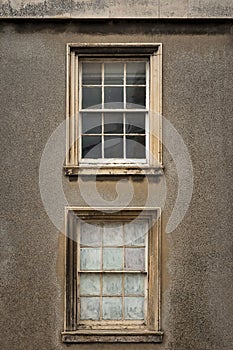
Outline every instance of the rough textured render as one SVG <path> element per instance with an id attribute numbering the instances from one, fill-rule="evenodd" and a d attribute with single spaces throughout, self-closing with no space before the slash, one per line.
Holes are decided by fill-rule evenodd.
<path id="1" fill-rule="evenodd" d="M 126 1 L 122 0 L 83 0 L 79 1 L 75 0 L 17 0 L 0 0 L 0 17 L 7 18 L 20 18 L 31 17 L 39 18 L 43 17 L 48 18 L 233 18 L 233 0 L 143 0 L 130 0 Z"/>

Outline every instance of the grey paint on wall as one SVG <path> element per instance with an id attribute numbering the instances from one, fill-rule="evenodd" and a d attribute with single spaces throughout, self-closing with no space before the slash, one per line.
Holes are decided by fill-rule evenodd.
<path id="1" fill-rule="evenodd" d="M 39 17 L 52 18 L 232 18 L 233 14 L 233 4 L 231 0 L 146 0 L 130 0 L 126 1 L 120 0 L 100 0 L 96 1 L 90 0 L 84 0 L 80 1 L 74 0 L 50 0 L 46 1 L 40 0 L 0 0 L 0 16 L 5 18 L 30 17 L 35 18 Z"/>

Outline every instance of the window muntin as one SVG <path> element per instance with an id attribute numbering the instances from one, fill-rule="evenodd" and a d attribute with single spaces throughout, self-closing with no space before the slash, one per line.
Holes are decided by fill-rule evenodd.
<path id="1" fill-rule="evenodd" d="M 141 163 L 146 163 L 146 150 L 149 144 L 148 127 L 149 95 L 149 60 L 136 59 L 123 59 L 111 60 L 107 59 L 99 61 L 80 60 L 79 65 L 79 95 L 80 133 L 80 163 L 112 163 L 110 162 L 130 163 L 130 160 Z"/>
<path id="2" fill-rule="evenodd" d="M 129 323 L 133 321 L 139 324 L 146 324 L 147 302 L 147 289 L 148 279 L 147 258 L 148 224 L 147 220 L 136 220 L 131 223 L 126 221 L 116 221 L 97 223 L 99 222 L 80 223 L 79 227 L 80 237 L 80 242 L 78 254 L 78 284 L 80 287 L 78 291 L 79 307 L 79 321 L 82 324 L 98 321 L 98 325 L 106 321 L 113 322 Z"/>

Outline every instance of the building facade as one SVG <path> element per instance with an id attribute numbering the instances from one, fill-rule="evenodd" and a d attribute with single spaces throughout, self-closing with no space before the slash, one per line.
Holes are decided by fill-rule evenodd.
<path id="1" fill-rule="evenodd" d="M 218 350 L 231 350 L 233 345 L 232 224 L 232 54 L 233 6 L 231 1 L 130 1 L 126 4 L 122 1 L 4 1 L 0 1 L 2 162 L 2 215 L 1 230 L 2 326 L 1 349 L 54 350 L 67 349 L 101 349 Z"/>

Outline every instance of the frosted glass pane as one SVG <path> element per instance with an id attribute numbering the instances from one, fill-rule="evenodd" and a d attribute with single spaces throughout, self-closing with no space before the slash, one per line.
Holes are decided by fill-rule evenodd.
<path id="1" fill-rule="evenodd" d="M 126 116 L 126 134 L 131 134 L 136 133 L 144 134 L 145 132 L 145 114 L 143 113 L 127 113 Z"/>
<path id="2" fill-rule="evenodd" d="M 109 296 L 116 295 L 122 295 L 122 275 L 120 274 L 103 274 L 103 295 L 111 295 Z"/>
<path id="3" fill-rule="evenodd" d="M 146 102 L 146 88 L 144 87 L 126 87 L 126 96 L 127 108 L 145 108 Z"/>
<path id="4" fill-rule="evenodd" d="M 82 157 L 85 158 L 95 158 L 93 159 L 101 158 L 102 153 L 101 144 L 101 136 L 83 136 L 82 139 Z"/>
<path id="5" fill-rule="evenodd" d="M 125 274 L 124 277 L 124 291 L 126 296 L 131 295 L 144 295 L 144 284 L 145 278 L 143 275 L 137 274 Z"/>
<path id="6" fill-rule="evenodd" d="M 109 245 L 113 246 L 115 245 L 122 246 L 123 244 L 123 226 L 121 223 L 117 224 L 112 223 L 110 224 L 105 224 L 103 230 L 103 245 Z"/>
<path id="7" fill-rule="evenodd" d="M 117 113 L 111 112 L 113 113 L 105 113 L 104 116 L 104 133 L 107 134 L 122 134 L 123 132 L 123 114 L 121 113 Z"/>
<path id="8" fill-rule="evenodd" d="M 101 235 L 100 226 L 94 223 L 92 224 L 86 223 L 82 223 L 81 226 L 81 232 L 80 243 L 81 245 L 90 246 L 100 246 L 101 244 Z"/>
<path id="9" fill-rule="evenodd" d="M 102 92 L 101 87 L 83 87 L 82 90 L 82 108 L 84 109 L 88 108 L 95 109 L 101 109 L 102 107 L 101 102 L 102 104 Z"/>
<path id="10" fill-rule="evenodd" d="M 117 109 L 123 108 L 123 87 L 105 87 L 104 90 L 104 108 Z"/>
<path id="11" fill-rule="evenodd" d="M 143 248 L 126 248 L 125 251 L 125 269 L 134 271 L 136 270 L 140 271 L 144 271 L 145 269 L 145 249 Z"/>
<path id="12" fill-rule="evenodd" d="M 121 248 L 103 248 L 103 269 L 106 270 L 122 270 L 123 268 L 123 249 Z"/>
<path id="13" fill-rule="evenodd" d="M 102 118 L 101 113 L 82 113 L 82 133 L 89 134 L 100 134 L 102 131 Z"/>
<path id="14" fill-rule="evenodd" d="M 100 276 L 99 274 L 83 273 L 81 274 L 80 275 L 80 295 L 91 296 L 96 296 L 100 295 Z"/>
<path id="15" fill-rule="evenodd" d="M 126 136 L 126 157 L 129 158 L 137 158 L 142 159 L 146 157 L 145 137 L 146 136 Z"/>
<path id="16" fill-rule="evenodd" d="M 101 251 L 98 247 L 97 249 L 93 248 L 81 248 L 80 251 L 80 264 L 81 270 L 100 270 L 101 268 Z"/>
<path id="17" fill-rule="evenodd" d="M 145 246 L 145 240 L 147 236 L 148 230 L 148 223 L 144 221 L 143 222 L 137 221 L 133 221 L 135 222 L 132 222 L 125 224 L 125 245 L 128 246 Z"/>
<path id="18" fill-rule="evenodd" d="M 133 85 L 142 85 L 146 84 L 146 67 L 145 62 L 131 62 L 126 64 L 126 84 Z"/>
<path id="19" fill-rule="evenodd" d="M 105 71 L 105 77 L 104 84 L 107 85 L 123 85 L 124 79 L 124 68 L 123 63 L 105 63 L 104 67 Z"/>
<path id="20" fill-rule="evenodd" d="M 125 319 L 144 319 L 144 298 L 136 297 L 125 297 Z"/>
<path id="21" fill-rule="evenodd" d="M 82 297 L 80 298 L 81 308 L 81 314 L 80 316 L 81 320 L 99 320 L 100 316 L 100 298 L 96 297 Z"/>
<path id="22" fill-rule="evenodd" d="M 104 158 L 123 158 L 123 137 L 119 136 L 105 136 L 104 139 Z"/>
<path id="23" fill-rule="evenodd" d="M 103 319 L 108 320 L 117 320 L 122 319 L 122 298 L 117 298 L 111 297 L 113 298 L 103 297 Z"/>
<path id="24" fill-rule="evenodd" d="M 82 84 L 85 85 L 101 85 L 102 78 L 101 69 L 101 64 L 99 63 L 83 63 L 82 66 Z"/>

